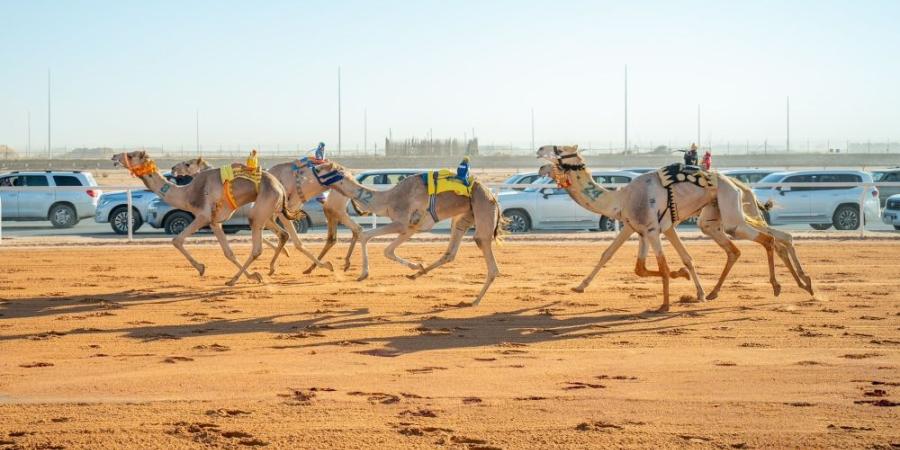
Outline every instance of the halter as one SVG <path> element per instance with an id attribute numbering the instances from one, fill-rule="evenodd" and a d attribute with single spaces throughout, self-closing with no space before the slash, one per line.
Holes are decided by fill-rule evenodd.
<path id="1" fill-rule="evenodd" d="M 584 170 L 586 167 L 585 163 L 569 164 L 562 161 L 570 158 L 578 158 L 578 153 L 563 155 L 559 146 L 554 145 L 553 148 L 554 153 L 557 157 L 556 167 L 562 171 L 563 173 L 571 171 Z M 571 181 L 567 178 L 563 176 L 557 176 L 551 173 L 551 177 L 557 182 L 558 187 L 563 188 L 567 188 L 571 186 Z"/>
<path id="2" fill-rule="evenodd" d="M 316 164 L 320 164 L 326 161 L 307 157 L 305 157 L 299 160 L 300 166 L 295 161 L 292 165 L 292 169 L 297 173 L 304 166 L 309 168 L 319 183 L 324 186 L 329 187 L 333 184 L 336 183 L 344 178 L 344 174 L 337 169 L 333 169 L 333 170 L 322 175 L 317 169 Z"/>
<path id="3" fill-rule="evenodd" d="M 157 171 L 157 167 L 155 162 L 151 159 L 146 160 L 145 162 L 140 165 L 136 166 L 132 166 L 129 157 L 126 153 L 124 160 L 125 167 L 128 169 L 132 176 L 139 177 L 143 177 L 153 173 Z"/>

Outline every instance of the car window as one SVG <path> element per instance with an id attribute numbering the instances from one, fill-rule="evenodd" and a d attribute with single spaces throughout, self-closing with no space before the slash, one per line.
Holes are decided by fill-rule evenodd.
<path id="1" fill-rule="evenodd" d="M 878 180 L 877 178 L 875 181 L 890 182 L 897 182 L 900 178 L 900 173 L 896 172 L 892 173 L 888 173 L 884 175 L 882 179 Z"/>
<path id="2" fill-rule="evenodd" d="M 746 183 L 751 183 L 751 184 L 759 182 L 768 175 L 765 173 L 752 173 L 750 174 L 745 174 L 745 178 L 741 180 L 745 182 Z"/>
<path id="3" fill-rule="evenodd" d="M 888 181 L 885 179 L 889 174 L 886 172 L 872 172 L 873 179 L 875 182 L 884 181 Z"/>
<path id="4" fill-rule="evenodd" d="M 385 184 L 378 181 L 382 178 L 382 174 L 368 174 L 370 175 L 365 175 L 358 181 L 364 185 Z"/>
<path id="5" fill-rule="evenodd" d="M 596 176 L 593 176 L 594 181 L 599 184 L 603 184 L 610 183 L 609 178 L 608 176 L 598 175 L 594 175 Z"/>
<path id="6" fill-rule="evenodd" d="M 797 175 L 786 177 L 783 181 L 786 183 L 804 183 L 815 182 L 815 175 Z M 789 189 L 795 191 L 803 191 L 812 190 L 817 188 L 810 186 L 796 186 Z"/>
<path id="7" fill-rule="evenodd" d="M 845 182 L 852 183 L 856 183 L 861 182 L 861 176 L 850 174 L 821 174 L 816 181 L 824 183 L 841 183 Z M 846 187 L 823 187 L 820 189 L 827 190 L 850 189 L 854 188 L 851 185 Z"/>
<path id="8" fill-rule="evenodd" d="M 54 175 L 53 178 L 56 186 L 81 186 L 80 180 L 73 176 L 58 175 Z"/>
<path id="9" fill-rule="evenodd" d="M 785 175 L 782 173 L 773 173 L 763 177 L 760 181 L 760 182 L 765 183 L 773 183 L 781 181 L 781 178 Z"/>
<path id="10" fill-rule="evenodd" d="M 516 184 L 530 184 L 534 182 L 535 180 L 539 178 L 539 175 L 527 175 L 529 176 L 522 177 L 520 181 Z"/>
<path id="11" fill-rule="evenodd" d="M 399 174 L 394 173 L 390 174 L 386 174 L 385 179 L 386 177 L 386 183 L 379 183 L 382 184 L 389 184 L 393 185 L 397 184 L 404 179 L 408 177 L 408 174 Z"/>
<path id="12" fill-rule="evenodd" d="M 49 186 L 49 183 L 47 177 L 43 175 L 25 175 L 25 185 L 29 187 L 34 187 Z"/>
<path id="13" fill-rule="evenodd" d="M 610 183 L 626 183 L 626 184 L 631 182 L 631 178 L 626 176 L 611 176 L 610 179 L 611 179 Z"/>

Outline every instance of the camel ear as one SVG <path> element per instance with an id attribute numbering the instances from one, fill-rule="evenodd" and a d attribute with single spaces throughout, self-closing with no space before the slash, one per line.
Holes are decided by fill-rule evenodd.
<path id="1" fill-rule="evenodd" d="M 203 158 L 204 157 L 198 157 L 196 160 L 196 164 L 198 165 L 202 165 L 204 161 Z"/>
<path id="2" fill-rule="evenodd" d="M 138 152 L 138 156 L 143 159 L 145 159 L 147 155 L 146 153 L 147 152 L 142 150 Z"/>

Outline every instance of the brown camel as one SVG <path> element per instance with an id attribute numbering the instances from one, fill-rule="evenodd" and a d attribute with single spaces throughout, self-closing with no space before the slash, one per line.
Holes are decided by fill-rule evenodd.
<path id="1" fill-rule="evenodd" d="M 471 196 L 467 197 L 450 192 L 440 193 L 434 196 L 434 207 L 429 209 L 430 199 L 427 188 L 421 176 L 408 177 L 389 190 L 383 191 L 371 189 L 359 183 L 346 172 L 344 168 L 334 162 L 326 162 L 315 167 L 319 173 L 337 174 L 337 180 L 330 186 L 332 190 L 352 199 L 367 211 L 390 218 L 392 223 L 362 233 L 360 239 L 363 266 L 358 281 L 366 279 L 369 273 L 367 245 L 369 240 L 378 236 L 395 233 L 399 236 L 384 249 L 384 256 L 416 271 L 407 277 L 415 279 L 454 260 L 459 248 L 462 238 L 470 227 L 475 226 L 474 241 L 482 252 L 487 265 L 488 272 L 481 290 L 474 300 L 473 306 L 479 303 L 499 273 L 492 249 L 492 243 L 499 237 L 502 221 L 497 200 L 491 191 L 477 180 L 472 182 Z M 399 257 L 395 253 L 396 248 L 417 232 L 430 230 L 436 222 L 452 217 L 450 242 L 446 251 L 438 260 L 426 267 Z"/>
<path id="2" fill-rule="evenodd" d="M 782 232 L 774 233 L 763 223 L 758 223 L 759 211 L 752 215 L 745 214 L 744 209 L 753 209 L 742 202 L 742 195 L 748 195 L 756 208 L 756 201 L 750 191 L 736 185 L 731 179 L 715 172 L 710 173 L 712 185 L 703 187 L 687 182 L 674 183 L 667 189 L 655 172 L 641 175 L 621 189 L 610 191 L 594 182 L 576 146 L 543 146 L 537 151 L 538 157 L 546 159 L 552 163 L 541 168 L 541 173 L 550 175 L 563 187 L 578 204 L 590 210 L 624 222 L 622 230 L 605 252 L 592 272 L 573 290 L 583 292 L 606 263 L 633 232 L 639 235 L 641 243 L 635 272 L 641 276 L 661 276 L 663 285 L 663 303 L 658 310 L 665 311 L 669 309 L 669 279 L 675 276 L 684 276 L 683 270 L 671 273 L 661 245 L 661 234 L 665 235 L 681 258 L 697 290 L 697 299 L 702 302 L 706 297 L 690 257 L 675 230 L 677 223 L 700 212 L 700 225 L 703 232 L 713 238 L 728 254 L 728 262 L 710 298 L 715 298 L 739 253 L 728 236 L 759 242 L 766 249 L 769 265 L 770 281 L 777 296 L 780 291 L 774 272 L 774 254 L 776 249 L 800 287 L 812 293 L 812 284 L 799 263 L 791 241 Z M 655 251 L 659 272 L 647 271 L 645 262 L 648 247 Z"/>
<path id="3" fill-rule="evenodd" d="M 289 162 L 277 164 L 267 171 L 275 177 L 282 183 L 287 197 L 287 206 L 290 211 L 299 210 L 308 200 L 316 197 L 329 189 L 318 182 L 311 166 L 307 163 L 308 159 L 299 159 Z M 351 230 L 352 236 L 349 248 L 344 259 L 343 271 L 347 271 L 350 266 L 350 259 L 359 235 L 362 231 L 362 227 L 352 220 L 347 211 L 349 199 L 338 192 L 331 191 L 323 205 L 323 211 L 326 217 L 327 229 L 326 242 L 317 259 L 321 260 L 334 245 L 337 240 L 337 224 L 342 224 Z M 176 164 L 172 169 L 172 173 L 180 176 L 193 175 L 211 167 L 201 156 Z M 313 263 L 303 272 L 309 274 L 318 266 L 314 258 Z M 270 270 L 270 275 L 274 274 L 276 257 L 272 262 Z M 267 244 L 275 248 L 275 245 L 266 241 Z"/>
<path id="4" fill-rule="evenodd" d="M 185 239 L 206 225 L 212 229 L 225 255 L 239 270 L 235 276 L 228 281 L 227 285 L 234 285 L 242 274 L 261 282 L 263 277 L 257 272 L 250 274 L 247 270 L 251 263 L 262 253 L 262 229 L 267 226 L 274 229 L 273 217 L 277 215 L 285 223 L 289 223 L 283 186 L 271 175 L 262 171 L 258 187 L 253 181 L 236 177 L 231 183 L 231 195 L 235 203 L 233 208 L 226 199 L 226 189 L 219 171 L 211 170 L 203 171 L 195 175 L 191 183 L 183 186 L 178 186 L 165 180 L 158 171 L 154 162 L 144 150 L 121 154 L 111 157 L 114 164 L 123 166 L 142 181 L 146 187 L 175 207 L 192 213 L 195 219 L 173 240 L 173 244 L 202 276 L 206 267 L 194 259 L 184 247 Z M 243 265 L 237 260 L 229 246 L 221 223 L 229 219 L 237 207 L 251 202 L 255 202 L 248 215 L 252 236 L 252 247 L 251 254 Z M 279 248 L 275 251 L 277 256 L 290 236 L 297 249 L 304 250 L 292 227 L 288 227 L 288 233 L 279 233 Z"/>

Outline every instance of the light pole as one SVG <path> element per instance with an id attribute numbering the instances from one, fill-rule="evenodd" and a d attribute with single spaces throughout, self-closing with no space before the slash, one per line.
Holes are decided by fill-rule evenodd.
<path id="1" fill-rule="evenodd" d="M 338 88 L 338 154 L 340 157 L 342 149 L 341 116 L 341 68 L 339 65 L 337 74 Z"/>

